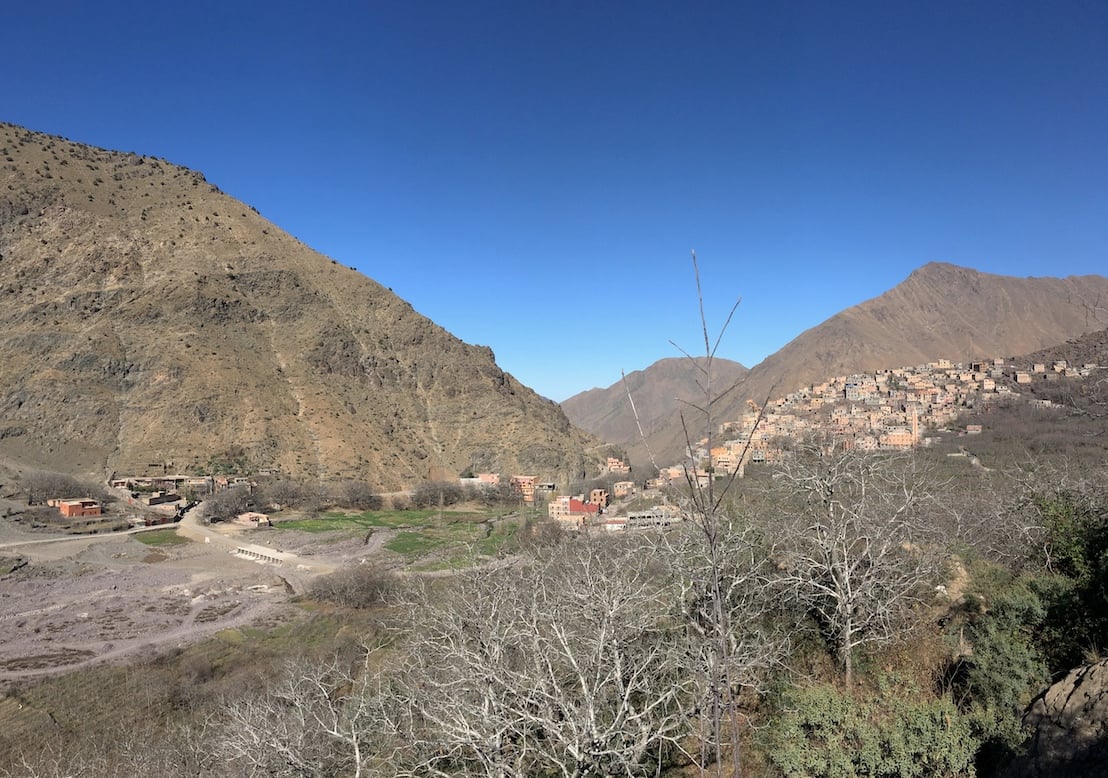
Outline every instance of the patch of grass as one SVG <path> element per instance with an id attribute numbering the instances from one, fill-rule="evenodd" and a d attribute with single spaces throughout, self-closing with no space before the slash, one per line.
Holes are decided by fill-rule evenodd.
<path id="1" fill-rule="evenodd" d="M 173 527 L 164 529 L 147 532 L 136 533 L 133 537 L 140 542 L 146 545 L 156 547 L 181 545 L 193 542 L 189 539 L 178 535 Z"/>
<path id="2" fill-rule="evenodd" d="M 213 639 L 235 646 L 244 644 L 249 637 L 257 638 L 260 631 L 247 627 L 242 628 L 231 628 L 222 630 L 216 633 Z M 253 634 L 248 635 L 248 631 Z"/>
<path id="3" fill-rule="evenodd" d="M 12 572 L 16 569 L 26 564 L 26 561 L 20 557 L 0 557 L 0 575 L 6 575 Z"/>
<path id="4" fill-rule="evenodd" d="M 360 531 L 372 528 L 407 529 L 426 527 L 446 521 L 471 521 L 485 518 L 484 514 L 467 511 L 445 511 L 441 513 L 436 509 L 402 511 L 367 511 L 360 513 L 329 512 L 313 518 L 278 522 L 277 528 L 317 533 L 336 531 Z"/>
<path id="5" fill-rule="evenodd" d="M 486 537 L 479 539 L 475 544 L 475 548 L 478 553 L 487 556 L 496 556 L 503 548 L 506 543 L 514 538 L 520 528 L 520 524 L 510 523 L 496 528 L 496 530 Z"/>
<path id="6" fill-rule="evenodd" d="M 245 689 L 266 684 L 279 675 L 288 660 L 295 657 L 357 656 L 356 638 L 370 631 L 369 625 L 307 613 L 302 617 L 270 626 L 223 630 L 210 639 L 185 647 L 130 658 L 126 665 L 104 665 L 78 670 L 56 677 L 27 681 L 0 698 L 0 765 L 16 765 L 19 753 L 40 751 L 46 743 L 66 745 L 90 738 L 113 742 L 121 731 L 143 732 L 154 721 L 161 727 L 215 709 Z"/>
<path id="7" fill-rule="evenodd" d="M 417 569 L 426 570 L 463 568 L 479 562 L 482 557 L 496 556 L 518 530 L 518 524 L 512 521 L 500 522 L 490 534 L 487 521 L 502 517 L 503 510 L 464 510 L 442 511 L 432 508 L 416 510 L 366 511 L 361 513 L 329 512 L 313 518 L 281 522 L 276 525 L 279 529 L 321 534 L 330 532 L 343 537 L 377 529 L 395 530 L 394 534 L 385 545 L 386 549 L 405 558 L 408 564 L 421 562 Z"/>
<path id="8" fill-rule="evenodd" d="M 462 553 L 435 559 L 411 565 L 410 569 L 417 572 L 457 571 L 472 567 L 480 561 L 481 556 L 473 553 Z"/>
<path id="9" fill-rule="evenodd" d="M 300 654 L 314 650 L 325 650 L 335 642 L 337 636 L 343 632 L 343 623 L 326 615 L 306 612 L 305 617 L 268 627 L 246 626 L 221 630 L 212 640 L 200 645 L 200 649 L 205 649 L 214 656 L 225 652 L 234 653 L 229 647 L 249 647 L 252 651 L 277 657 Z"/>
<path id="10" fill-rule="evenodd" d="M 339 511 L 330 511 L 308 519 L 296 519 L 277 523 L 277 528 L 283 530 L 298 530 L 302 532 L 332 532 L 344 530 L 354 532 L 377 528 L 392 530 L 411 530 L 452 523 L 476 524 L 491 519 L 496 519 L 503 515 L 504 510 L 491 510 L 482 512 L 464 511 L 440 511 L 436 507 L 412 511 L 364 511 L 360 513 L 350 513 Z"/>
<path id="11" fill-rule="evenodd" d="M 457 521 L 422 528 L 417 531 L 401 531 L 386 544 L 386 548 L 407 557 L 419 557 L 436 550 L 455 547 L 466 548 L 466 556 L 472 556 L 472 546 L 483 539 L 485 529 L 483 523 L 466 521 Z"/>
<path id="12" fill-rule="evenodd" d="M 435 538 L 422 533 L 407 531 L 401 531 L 384 546 L 389 550 L 407 557 L 416 557 L 424 555 L 430 551 L 440 547 L 444 544 L 444 540 L 440 538 Z"/>
<path id="13" fill-rule="evenodd" d="M 499 555 L 520 530 L 520 524 L 508 523 L 497 526 L 489 535 L 484 524 L 461 524 L 438 528 L 428 537 L 431 531 L 425 530 L 422 534 L 427 540 L 426 550 L 412 543 L 413 550 L 405 555 L 417 559 L 431 551 L 441 552 L 434 558 L 413 564 L 411 569 L 425 572 L 463 569 L 480 563 L 483 559 Z M 385 547 L 398 551 L 389 545 Z"/>

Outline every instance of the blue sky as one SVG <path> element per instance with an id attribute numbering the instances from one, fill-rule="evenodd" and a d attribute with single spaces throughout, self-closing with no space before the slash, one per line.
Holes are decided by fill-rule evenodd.
<path id="1" fill-rule="evenodd" d="M 306 243 L 377 280 L 463 340 L 492 347 L 501 366 L 543 395 L 560 400 L 676 353 L 670 341 L 695 351 L 700 341 L 690 250 L 698 251 L 710 324 L 718 327 L 736 297 L 743 302 L 719 354 L 752 365 L 841 309 L 881 294 L 931 260 L 1016 276 L 1104 273 L 1108 267 L 1108 3 L 1099 2 L 534 2 L 105 2 L 17 3 L 3 12 L 0 41 L 8 75 L 0 92 L 0 119 L 96 145 L 158 156 L 193 168 Z"/>

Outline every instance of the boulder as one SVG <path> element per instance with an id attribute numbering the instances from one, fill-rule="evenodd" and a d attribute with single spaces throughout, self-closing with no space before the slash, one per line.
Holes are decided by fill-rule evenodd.
<path id="1" fill-rule="evenodd" d="M 1037 778 L 1049 776 L 1090 777 L 1108 775 L 1108 659 L 1072 671 L 1062 680 L 1050 687 L 1032 703 L 1023 720 L 1032 734 L 1026 755 L 1014 765 L 1009 775 L 1021 778 Z"/>

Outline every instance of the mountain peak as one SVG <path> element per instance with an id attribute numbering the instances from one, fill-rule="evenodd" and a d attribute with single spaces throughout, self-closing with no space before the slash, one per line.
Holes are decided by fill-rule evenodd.
<path id="1" fill-rule="evenodd" d="M 924 363 L 944 357 L 956 361 L 1031 353 L 1104 326 L 1088 313 L 1108 297 L 1108 279 L 1094 275 L 1080 278 L 1022 278 L 994 275 L 948 263 L 934 261 L 915 270 L 906 280 L 879 296 L 849 308 L 805 332 L 749 371 L 741 384 L 715 408 L 715 419 L 739 418 L 749 400 L 759 404 L 835 376 Z M 637 462 L 645 457 L 628 410 L 611 408 L 597 418 L 567 402 L 567 414 L 582 426 L 625 448 Z M 683 437 L 676 403 L 657 408 L 656 423 L 646 434 L 653 451 L 664 460 L 675 461 L 682 451 Z"/>
<path id="2" fill-rule="evenodd" d="M 921 266 L 912 271 L 906 280 L 913 280 L 917 281 L 924 280 L 934 283 L 955 283 L 959 279 L 981 277 L 991 275 L 974 269 L 946 262 L 932 261 Z"/>
<path id="3" fill-rule="evenodd" d="M 36 467 L 85 472 L 143 472 L 152 462 L 195 473 L 233 452 L 235 459 L 297 477 L 360 478 L 386 489 L 399 489 L 428 478 L 452 478 L 464 470 L 532 473 L 558 483 L 594 469 L 585 453 L 599 442 L 573 429 L 559 408 L 521 385 L 496 365 L 490 349 L 464 344 L 370 278 L 323 257 L 188 169 L 151 157 L 99 149 L 0 123 L 0 185 L 6 193 L 0 209 L 0 286 L 6 297 L 0 315 L 0 454 Z"/>

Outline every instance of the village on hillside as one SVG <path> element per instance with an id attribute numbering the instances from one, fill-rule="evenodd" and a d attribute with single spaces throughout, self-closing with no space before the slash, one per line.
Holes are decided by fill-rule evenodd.
<path id="1" fill-rule="evenodd" d="M 719 446 L 703 439 L 687 449 L 685 462 L 664 468 L 640 485 L 646 494 L 672 483 L 681 484 L 692 478 L 703 487 L 712 477 L 743 476 L 748 466 L 780 462 L 790 449 L 814 437 L 832 440 L 840 449 L 870 452 L 908 450 L 938 442 L 944 434 L 973 435 L 982 432 L 981 424 L 968 424 L 959 430 L 951 427 L 962 413 L 1002 402 L 1026 402 L 1030 407 L 1047 411 L 1057 407 L 1048 399 L 1024 396 L 1029 388 L 1067 378 L 1085 379 L 1104 367 L 1091 363 L 1074 365 L 1065 360 L 1025 364 L 998 358 L 965 364 L 942 359 L 925 364 L 836 377 L 799 389 L 762 407 L 748 400 L 749 411 L 738 419 L 726 421 L 719 426 Z M 677 507 L 663 503 L 648 510 L 620 515 L 606 513 L 610 497 L 604 489 L 594 489 L 590 494 L 555 498 L 548 503 L 549 516 L 568 530 L 592 529 L 613 530 L 664 525 L 683 519 Z M 613 485 L 615 499 L 637 494 L 640 484 L 628 481 Z M 608 459 L 610 472 L 625 466 L 620 460 Z"/>
<path id="2" fill-rule="evenodd" d="M 972 434 L 982 432 L 979 424 L 955 431 L 949 428 L 962 413 L 1000 402 L 1027 402 L 1032 408 L 1051 409 L 1051 399 L 1023 398 L 1023 388 L 1064 378 L 1087 378 L 1101 367 L 1095 364 L 1072 365 L 1064 360 L 1023 365 L 997 358 L 987 362 L 953 363 L 944 358 L 926 364 L 837 377 L 792 392 L 762 408 L 750 401 L 750 410 L 739 419 L 724 422 L 719 429 L 723 443 L 706 450 L 707 440 L 687 452 L 701 479 L 714 474 L 742 473 L 748 464 L 778 462 L 789 447 L 813 436 L 826 436 L 844 450 L 876 451 L 905 450 L 934 443 L 943 433 Z M 684 477 L 684 467 L 664 470 L 662 478 Z"/>

